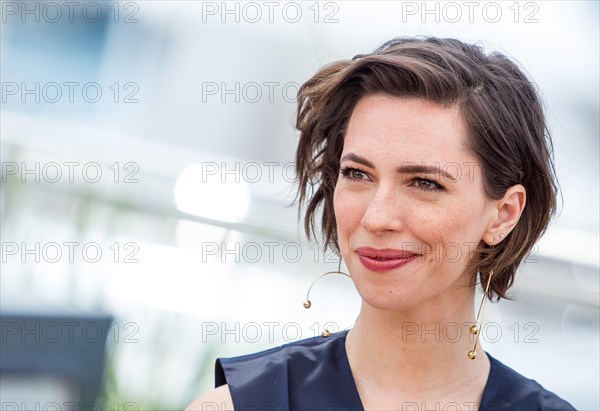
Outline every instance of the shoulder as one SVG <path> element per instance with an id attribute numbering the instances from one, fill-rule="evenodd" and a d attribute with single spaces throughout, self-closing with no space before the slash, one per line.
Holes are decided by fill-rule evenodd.
<path id="1" fill-rule="evenodd" d="M 227 385 L 236 409 L 263 409 L 269 407 L 273 408 L 273 404 L 285 404 L 290 409 L 302 409 L 307 406 L 307 402 L 321 400 L 330 394 L 332 382 L 341 383 L 350 375 L 344 364 L 344 331 L 325 338 L 321 337 L 308 338 L 251 354 L 228 358 L 217 358 L 215 366 L 215 386 Z"/>
<path id="2" fill-rule="evenodd" d="M 215 366 L 217 385 L 227 383 L 222 372 L 232 371 L 243 368 L 246 373 L 255 374 L 268 372 L 270 370 L 276 370 L 275 365 L 285 365 L 292 364 L 298 367 L 311 363 L 319 361 L 324 353 L 331 352 L 338 352 L 342 348 L 339 343 L 343 342 L 346 332 L 341 332 L 326 338 L 320 336 L 303 339 L 265 350 L 245 355 L 228 358 L 217 358 Z M 261 369 L 260 365 L 269 363 L 269 369 Z"/>
<path id="3" fill-rule="evenodd" d="M 287 370 L 291 367 L 298 369 L 309 367 L 314 363 L 320 361 L 325 353 L 340 350 L 339 342 L 344 340 L 345 332 L 332 335 L 328 338 L 318 337 L 306 338 L 262 351 L 230 358 L 217 358 L 215 366 L 216 386 L 228 383 L 231 387 L 232 379 L 238 379 L 242 370 L 244 380 L 256 379 L 260 377 L 266 377 L 270 379 L 275 379 L 278 372 Z"/>
<path id="4" fill-rule="evenodd" d="M 575 411 L 574 407 L 566 401 L 544 387 L 534 380 L 527 378 L 488 354 L 490 361 L 490 373 L 482 401 L 482 408 L 484 403 L 488 409 L 509 409 L 540 410 Z"/>
<path id="5" fill-rule="evenodd" d="M 199 397 L 184 410 L 187 411 L 197 411 L 210 409 L 227 410 L 233 410 L 234 408 L 228 385 L 222 385 Z"/>

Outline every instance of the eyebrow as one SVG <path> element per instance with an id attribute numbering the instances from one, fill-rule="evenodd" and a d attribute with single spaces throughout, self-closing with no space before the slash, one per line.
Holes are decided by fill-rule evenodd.
<path id="1" fill-rule="evenodd" d="M 415 162 L 406 162 L 397 168 L 397 172 L 405 174 L 431 174 L 442 175 L 446 179 L 456 183 L 457 179 L 438 166 L 430 166 L 423 164 L 419 164 Z M 374 169 L 375 167 L 372 162 L 363 157 L 360 156 L 353 153 L 348 153 L 341 158 L 339 162 L 346 160 L 352 161 Z"/>

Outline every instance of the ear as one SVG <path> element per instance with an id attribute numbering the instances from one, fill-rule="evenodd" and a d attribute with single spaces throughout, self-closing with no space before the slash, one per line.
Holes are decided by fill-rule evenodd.
<path id="1" fill-rule="evenodd" d="M 489 226 L 484 235 L 484 240 L 490 245 L 499 243 L 514 229 L 520 218 L 526 203 L 526 190 L 522 185 L 518 184 L 509 188 L 501 199 L 495 200 L 496 216 Z"/>

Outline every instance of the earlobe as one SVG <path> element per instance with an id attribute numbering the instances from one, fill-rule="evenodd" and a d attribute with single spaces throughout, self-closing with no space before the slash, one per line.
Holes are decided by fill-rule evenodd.
<path id="1" fill-rule="evenodd" d="M 526 190 L 520 183 L 509 188 L 501 199 L 496 201 L 497 213 L 496 218 L 488 228 L 484 238 L 488 244 L 497 244 L 503 240 L 514 228 L 517 224 L 523 212 L 526 202 Z"/>

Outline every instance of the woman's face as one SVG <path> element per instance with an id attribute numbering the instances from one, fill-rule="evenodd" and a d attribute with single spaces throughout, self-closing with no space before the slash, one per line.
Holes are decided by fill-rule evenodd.
<path id="1" fill-rule="evenodd" d="M 460 302 L 468 302 L 473 292 L 466 268 L 473 251 L 483 238 L 495 217 L 493 202 L 484 192 L 481 173 L 474 156 L 466 149 L 466 130 L 458 110 L 415 98 L 399 98 L 376 94 L 361 99 L 353 111 L 346 134 L 340 164 L 340 172 L 334 194 L 334 205 L 340 249 L 353 280 L 364 301 L 377 308 L 401 311 L 427 307 L 444 309 Z"/>

